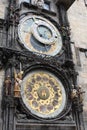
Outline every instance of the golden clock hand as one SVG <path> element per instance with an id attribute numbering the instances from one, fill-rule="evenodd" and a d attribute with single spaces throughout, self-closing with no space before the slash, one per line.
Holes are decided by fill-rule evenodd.
<path id="1" fill-rule="evenodd" d="M 34 15 L 32 18 L 35 23 L 36 19 Z"/>

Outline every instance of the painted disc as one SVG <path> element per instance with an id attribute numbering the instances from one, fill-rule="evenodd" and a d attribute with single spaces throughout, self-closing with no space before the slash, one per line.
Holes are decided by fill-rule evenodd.
<path id="1" fill-rule="evenodd" d="M 66 94 L 65 89 L 63 85 L 59 79 L 52 73 L 48 71 L 40 70 L 35 70 L 37 71 L 33 71 L 29 73 L 24 77 L 21 87 L 21 96 L 24 103 L 26 107 L 32 114 L 41 118 L 47 119 L 48 118 L 54 118 L 58 116 L 64 109 L 66 104 Z"/>

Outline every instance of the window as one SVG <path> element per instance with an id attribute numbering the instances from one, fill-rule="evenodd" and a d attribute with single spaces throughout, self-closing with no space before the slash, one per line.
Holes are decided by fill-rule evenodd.
<path id="1" fill-rule="evenodd" d="M 85 48 L 79 48 L 81 52 L 83 52 L 84 53 L 86 58 L 87 58 L 87 49 Z"/>
<path id="2" fill-rule="evenodd" d="M 75 47 L 76 57 L 77 62 L 77 66 L 81 67 L 81 63 L 80 58 L 79 48 L 77 47 Z"/>
<path id="3" fill-rule="evenodd" d="M 85 53 L 85 57 L 87 58 L 87 50 Z"/>
<path id="4" fill-rule="evenodd" d="M 44 9 L 49 10 L 50 10 L 50 3 L 45 2 L 44 5 Z"/>
<path id="5" fill-rule="evenodd" d="M 86 7 L 87 5 L 87 0 L 84 0 Z"/>
<path id="6" fill-rule="evenodd" d="M 20 3 L 25 3 L 23 2 L 27 3 L 31 3 L 31 0 L 20 0 Z"/>

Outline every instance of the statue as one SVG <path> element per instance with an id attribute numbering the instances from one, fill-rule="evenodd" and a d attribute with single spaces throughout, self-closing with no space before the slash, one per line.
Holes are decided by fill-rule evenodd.
<path id="1" fill-rule="evenodd" d="M 34 0 L 34 4 L 40 7 L 43 7 L 44 3 L 44 0 Z"/>
<path id="2" fill-rule="evenodd" d="M 19 72 L 18 75 L 15 71 L 14 76 L 15 80 L 14 91 L 14 97 L 20 97 L 20 86 L 22 82 L 22 79 L 23 71 Z"/>
<path id="3" fill-rule="evenodd" d="M 73 89 L 71 93 L 71 98 L 73 101 L 78 100 L 79 100 L 79 104 L 82 104 L 83 100 L 83 93 L 84 93 L 86 92 L 82 91 L 80 86 L 78 86 L 77 89 Z"/>
<path id="4" fill-rule="evenodd" d="M 5 83 L 5 92 L 6 96 L 12 95 L 11 94 L 11 80 L 9 74 L 6 78 Z"/>
<path id="5" fill-rule="evenodd" d="M 76 89 L 73 89 L 71 93 L 71 99 L 74 99 L 78 97 L 78 93 Z"/>
<path id="6" fill-rule="evenodd" d="M 78 94 L 80 103 L 84 102 L 83 101 L 83 93 L 84 93 L 86 92 L 81 90 L 81 86 L 79 86 L 78 89 Z"/>

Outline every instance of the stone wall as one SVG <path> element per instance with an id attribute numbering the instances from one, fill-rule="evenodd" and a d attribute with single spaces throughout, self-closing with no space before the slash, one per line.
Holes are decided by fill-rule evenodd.
<path id="1" fill-rule="evenodd" d="M 70 23 L 71 31 L 71 38 L 72 42 L 76 43 L 73 46 L 72 44 L 73 48 L 73 56 L 76 67 L 77 70 L 79 74 L 78 79 L 78 84 L 82 86 L 82 88 L 85 92 L 84 97 L 84 117 L 86 128 L 87 130 L 87 57 L 86 57 L 84 52 L 79 52 L 81 51 L 76 52 L 78 48 L 83 48 L 87 49 L 87 6 L 85 6 L 84 0 L 76 0 L 73 5 L 72 5 L 68 11 L 68 18 Z M 78 56 L 77 54 L 78 52 Z"/>

